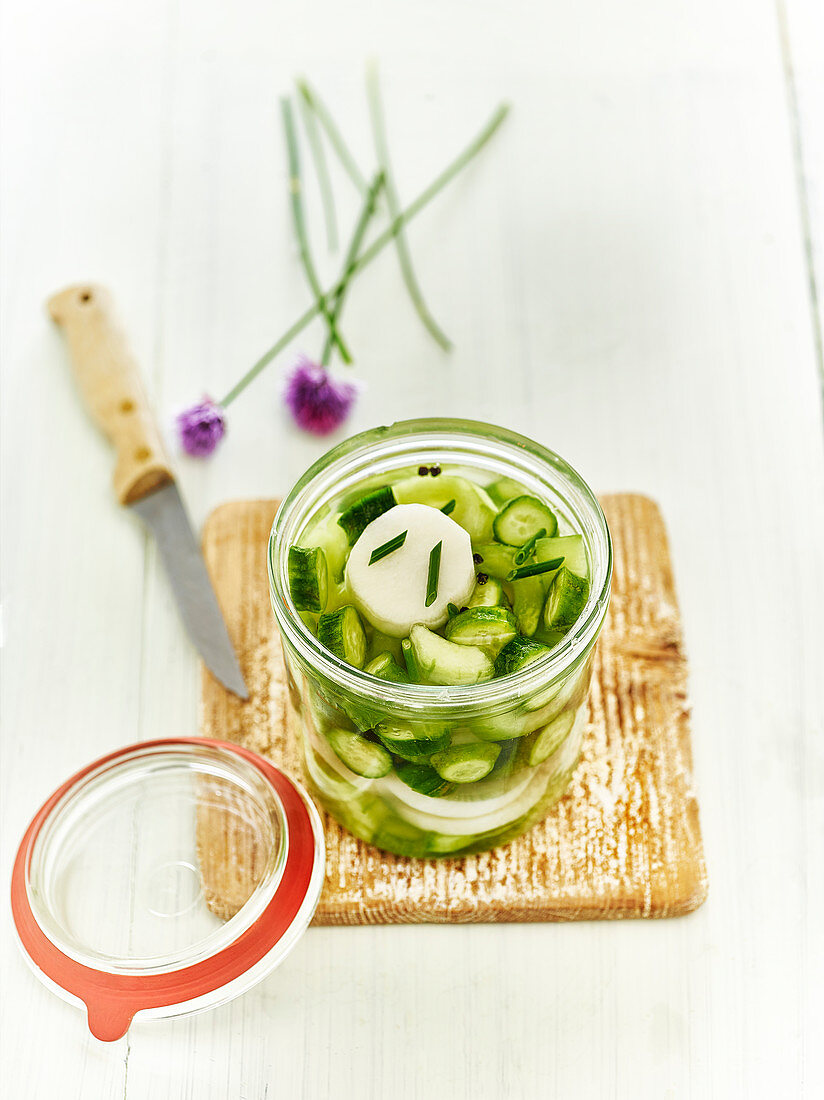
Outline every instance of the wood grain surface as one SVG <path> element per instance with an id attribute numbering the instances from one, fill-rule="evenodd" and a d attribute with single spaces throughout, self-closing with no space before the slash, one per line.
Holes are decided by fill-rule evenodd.
<path id="1" fill-rule="evenodd" d="M 394 856 L 357 839 L 325 814 L 327 871 L 315 924 L 535 921 L 674 916 L 691 912 L 706 898 L 707 882 L 692 774 L 686 663 L 665 528 L 656 504 L 644 496 L 620 493 L 602 499 L 616 549 L 611 609 L 597 647 L 582 758 L 567 793 L 543 821 L 518 840 L 489 852 L 454 860 L 419 860 Z M 231 502 L 212 512 L 204 531 L 204 552 L 251 693 L 248 703 L 240 702 L 203 669 L 201 730 L 204 735 L 238 742 L 264 755 L 298 779 L 302 779 L 299 740 L 287 693 L 279 635 L 270 607 L 265 559 L 266 544 L 277 501 Z M 230 824 L 236 820 L 210 808 L 200 814 L 198 838 L 204 889 L 211 908 L 224 918 L 234 914 L 251 892 L 256 882 L 254 837 Z"/>

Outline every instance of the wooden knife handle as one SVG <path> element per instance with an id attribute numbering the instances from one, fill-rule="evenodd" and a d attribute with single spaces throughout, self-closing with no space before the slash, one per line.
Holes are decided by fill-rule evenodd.
<path id="1" fill-rule="evenodd" d="M 117 457 L 113 481 L 116 494 L 122 504 L 132 503 L 172 480 L 173 476 L 157 425 L 152 414 L 138 368 L 114 315 L 110 296 L 104 288 L 90 283 L 69 287 L 55 295 L 47 302 L 51 317 L 65 330 L 76 379 L 86 406 L 116 449 Z"/>

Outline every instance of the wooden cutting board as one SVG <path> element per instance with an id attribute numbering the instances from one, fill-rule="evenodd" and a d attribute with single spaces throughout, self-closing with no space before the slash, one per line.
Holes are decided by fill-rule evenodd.
<path id="1" fill-rule="evenodd" d="M 666 534 L 656 503 L 640 495 L 618 494 L 601 499 L 614 540 L 615 564 L 611 607 L 597 647 L 583 755 L 568 792 L 544 821 L 518 840 L 488 853 L 452 860 L 418 860 L 392 856 L 353 837 L 326 815 L 327 878 L 315 919 L 316 925 L 417 922 L 501 922 L 673 916 L 688 913 L 705 901 L 707 880 L 692 773 L 686 664 Z M 292 729 L 278 631 L 270 608 L 265 547 L 277 504 L 276 500 L 226 503 L 209 516 L 203 538 L 205 555 L 251 695 L 245 704 L 229 693 L 203 668 L 201 734 L 233 741 L 259 752 L 297 778 L 303 779 L 297 740 Z M 197 824 L 204 892 L 212 910 L 229 918 L 250 894 L 255 878 L 255 844 L 204 809 Z"/>

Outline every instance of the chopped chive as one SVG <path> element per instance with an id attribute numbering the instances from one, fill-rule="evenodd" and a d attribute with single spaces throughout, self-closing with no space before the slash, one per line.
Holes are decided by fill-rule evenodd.
<path id="1" fill-rule="evenodd" d="M 453 498 L 446 504 L 440 509 L 445 515 L 449 515 L 454 509 L 456 505 L 456 500 Z"/>
<path id="2" fill-rule="evenodd" d="M 459 610 L 457 606 L 453 603 L 449 602 L 447 605 L 447 610 L 450 618 L 454 617 L 459 614 Z"/>
<path id="3" fill-rule="evenodd" d="M 409 530 L 404 531 L 373 550 L 368 564 L 371 565 L 375 563 L 401 547 L 404 543 Z"/>
<path id="4" fill-rule="evenodd" d="M 524 565 L 511 571 L 507 574 L 506 581 L 512 581 L 539 575 L 556 570 L 562 565 L 565 560 L 563 556 L 547 562 Z"/>
<path id="5" fill-rule="evenodd" d="M 534 552 L 537 541 L 546 535 L 546 528 L 542 528 L 532 536 L 517 552 L 514 558 L 514 562 L 516 566 L 522 565 Z"/>
<path id="6" fill-rule="evenodd" d="M 442 541 L 439 541 L 432 549 L 430 553 L 425 606 L 428 607 L 437 599 L 442 545 Z"/>

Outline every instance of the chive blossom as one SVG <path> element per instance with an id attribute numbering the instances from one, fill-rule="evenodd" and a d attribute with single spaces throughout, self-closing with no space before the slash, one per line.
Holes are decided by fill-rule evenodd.
<path id="1" fill-rule="evenodd" d="M 507 574 L 506 581 L 513 581 L 539 575 L 556 570 L 562 565 L 565 560 L 563 556 L 547 562 L 527 564 L 512 570 Z"/>
<path id="2" fill-rule="evenodd" d="M 456 500 L 453 498 L 443 506 L 440 510 L 446 515 L 450 515 L 456 506 Z"/>
<path id="3" fill-rule="evenodd" d="M 442 545 L 442 541 L 439 541 L 432 549 L 430 553 L 427 586 L 427 592 L 425 602 L 425 607 L 430 607 L 437 597 Z"/>
<path id="4" fill-rule="evenodd" d="M 368 563 L 370 566 L 401 547 L 404 543 L 409 530 L 404 531 L 373 550 Z"/>
<path id="5" fill-rule="evenodd" d="M 514 561 L 516 566 L 522 565 L 534 553 L 537 541 L 546 535 L 546 528 L 542 528 L 529 538 L 515 554 Z"/>

